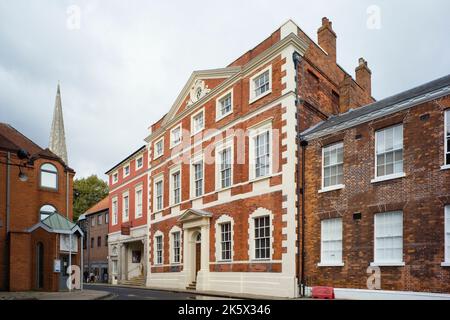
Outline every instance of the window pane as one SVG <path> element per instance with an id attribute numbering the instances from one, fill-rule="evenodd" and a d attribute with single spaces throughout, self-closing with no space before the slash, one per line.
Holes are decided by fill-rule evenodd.
<path id="1" fill-rule="evenodd" d="M 403 261 L 403 217 L 402 212 L 391 212 L 387 213 L 380 213 L 375 215 L 375 258 L 376 262 L 384 262 L 399 263 Z"/>
<path id="2" fill-rule="evenodd" d="M 44 171 L 41 171 L 41 186 L 43 187 L 55 189 L 57 188 L 57 173 L 53 173 Z"/>

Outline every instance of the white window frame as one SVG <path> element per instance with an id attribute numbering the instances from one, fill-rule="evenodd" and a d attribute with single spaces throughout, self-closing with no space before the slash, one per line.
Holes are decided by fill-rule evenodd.
<path id="1" fill-rule="evenodd" d="M 340 267 L 344 266 L 343 259 L 343 218 L 334 218 L 332 219 L 326 219 L 321 221 L 321 260 L 318 266 L 321 267 Z M 340 253 L 340 259 L 332 260 L 327 260 L 324 252 L 325 246 L 325 242 L 333 242 L 337 243 L 337 247 L 338 247 L 335 251 Z M 337 228 L 336 235 L 333 235 L 328 228 Z M 332 237 L 337 235 L 337 237 L 333 238 L 330 237 L 330 233 Z"/>
<path id="2" fill-rule="evenodd" d="M 129 192 L 127 191 L 122 194 L 122 222 L 128 222 L 130 219 L 130 201 Z M 127 208 L 126 208 L 125 203 L 125 199 L 127 198 L 128 200 L 128 208 Z M 125 215 L 126 210 L 127 209 L 127 215 Z"/>
<path id="3" fill-rule="evenodd" d="M 232 138 L 231 138 L 224 141 L 219 142 L 216 146 L 215 148 L 216 168 L 215 172 L 216 172 L 215 187 L 216 191 L 225 190 L 230 188 L 233 186 L 234 160 L 234 142 Z M 221 154 L 225 149 L 230 149 L 231 151 L 231 159 L 230 186 L 222 187 L 221 168 L 222 161 Z"/>
<path id="4" fill-rule="evenodd" d="M 156 231 L 153 238 L 154 248 L 154 262 L 153 260 L 154 265 L 155 265 L 159 266 L 164 264 L 164 235 L 160 230 Z M 157 238 L 160 237 L 161 237 L 161 262 L 158 262 L 158 249 Z"/>
<path id="5" fill-rule="evenodd" d="M 444 163 L 443 161 L 444 164 L 441 169 L 444 170 L 450 169 L 450 163 L 447 163 L 447 155 L 450 154 L 450 147 L 448 144 L 447 130 L 448 131 L 450 131 L 450 127 L 449 129 L 447 126 L 448 121 L 450 124 L 450 109 L 446 109 L 445 111 L 444 109 Z"/>
<path id="6" fill-rule="evenodd" d="M 174 226 L 170 229 L 169 234 L 169 252 L 170 264 L 175 265 L 181 265 L 182 261 L 183 243 L 183 235 L 182 230 L 179 226 Z M 174 242 L 175 238 L 174 235 L 175 233 L 179 233 L 180 238 L 179 239 L 180 244 L 179 251 L 179 261 L 175 261 L 175 254 L 174 249 L 175 251 Z"/>
<path id="7" fill-rule="evenodd" d="M 374 262 L 370 264 L 372 265 L 370 266 L 405 266 L 404 257 L 404 235 L 403 218 L 404 216 L 402 211 L 391 211 L 393 212 L 388 212 L 378 213 L 374 215 Z M 378 236 L 377 219 L 380 219 L 381 214 L 382 215 L 387 215 L 389 214 L 401 214 L 402 220 L 401 226 L 402 232 L 402 256 L 401 261 L 394 261 L 396 260 L 390 261 L 381 259 L 377 255 L 377 238 L 381 238 Z"/>
<path id="8" fill-rule="evenodd" d="M 173 206 L 180 205 L 182 201 L 182 167 L 179 165 L 170 169 L 169 180 L 169 195 L 170 205 Z M 180 180 L 180 184 L 179 189 L 180 197 L 179 202 L 175 203 L 174 194 L 173 175 L 177 172 L 179 172 Z"/>
<path id="9" fill-rule="evenodd" d="M 112 200 L 112 224 L 113 226 L 118 224 L 118 198 L 116 197 L 115 196 Z"/>
<path id="10" fill-rule="evenodd" d="M 230 216 L 225 214 L 223 215 L 222 215 L 216 220 L 215 225 L 215 257 L 216 262 L 231 262 L 233 261 L 234 253 L 234 219 Z M 221 225 L 228 223 L 229 223 L 231 228 L 231 259 L 227 259 L 227 260 L 222 259 L 222 240 Z"/>
<path id="11" fill-rule="evenodd" d="M 140 157 L 139 155 L 138 159 L 137 157 L 135 161 L 136 170 L 138 170 L 144 167 L 144 158 L 142 154 Z M 141 166 L 138 165 L 138 160 L 141 160 Z"/>
<path id="12" fill-rule="evenodd" d="M 197 198 L 202 197 L 205 193 L 205 164 L 204 157 L 203 153 L 198 155 L 194 156 L 191 158 L 190 169 L 190 197 L 193 198 Z M 200 195 L 196 195 L 195 165 L 199 163 L 200 162 L 202 162 L 202 194 Z"/>
<path id="13" fill-rule="evenodd" d="M 173 127 L 170 131 L 170 147 L 171 149 L 181 144 L 183 136 L 182 128 L 182 124 L 180 122 L 179 124 Z M 179 129 L 180 131 L 180 140 L 178 142 L 174 143 L 173 134 L 174 131 L 176 130 Z"/>
<path id="14" fill-rule="evenodd" d="M 370 182 L 373 183 L 381 182 L 383 181 L 395 179 L 402 178 L 406 176 L 405 172 L 404 153 L 405 149 L 404 148 L 404 127 L 403 123 L 399 124 L 398 124 L 386 127 L 375 131 L 375 142 L 374 153 L 375 157 L 374 164 L 375 162 L 374 176 L 375 178 Z M 379 132 L 394 128 L 401 126 L 402 128 L 402 163 L 402 172 L 390 174 L 388 175 L 378 176 L 377 167 L 378 169 L 378 155 L 377 151 L 378 139 L 377 137 Z M 401 149 L 392 149 L 394 150 L 388 152 L 394 152 L 399 150 Z"/>
<path id="15" fill-rule="evenodd" d="M 273 214 L 270 210 L 263 208 L 259 208 L 249 215 L 248 222 L 249 228 L 248 232 L 249 256 L 252 261 L 271 261 L 273 258 L 274 250 L 273 246 L 274 242 L 273 233 L 274 233 L 273 224 Z M 255 232 L 255 219 L 265 216 L 269 216 L 270 238 L 270 257 L 267 259 L 256 259 L 256 255 Z"/>
<path id="16" fill-rule="evenodd" d="M 205 129 L 205 112 L 204 107 L 192 114 L 191 119 L 191 136 L 193 136 L 201 132 Z M 195 128 L 195 118 L 201 114 L 203 118 L 203 124 L 201 128 Z"/>
<path id="17" fill-rule="evenodd" d="M 233 113 L 233 101 L 234 103 L 233 94 L 233 89 L 231 89 L 229 90 L 220 96 L 216 99 L 216 121 L 219 121 L 231 114 Z M 231 107 L 229 112 L 224 114 L 222 114 L 222 106 L 221 101 L 225 100 L 225 98 L 229 95 L 230 95 L 231 101 Z"/>
<path id="18" fill-rule="evenodd" d="M 249 180 L 256 180 L 270 178 L 273 174 L 273 144 L 272 123 L 272 119 L 269 119 L 260 124 L 256 127 L 250 128 L 249 141 Z M 257 136 L 268 133 L 269 133 L 269 163 L 268 174 L 264 175 L 265 176 L 256 177 L 256 165 L 255 142 Z"/>
<path id="19" fill-rule="evenodd" d="M 154 178 L 154 190 L 153 211 L 155 212 L 159 212 L 163 210 L 164 208 L 164 176 L 165 175 L 161 174 Z M 162 192 L 161 195 L 161 208 L 158 208 L 158 202 L 157 185 L 160 181 L 161 183 Z"/>
<path id="20" fill-rule="evenodd" d="M 113 173 L 112 176 L 111 181 L 112 179 L 112 184 L 114 184 L 118 183 L 119 177 L 118 171 L 117 171 Z"/>
<path id="21" fill-rule="evenodd" d="M 97 225 L 102 225 L 103 223 L 103 214 L 99 213 L 101 214 L 98 214 L 97 219 Z"/>
<path id="22" fill-rule="evenodd" d="M 443 267 L 450 267 L 450 205 L 446 205 L 444 209 L 444 257 L 444 261 L 442 264 Z"/>
<path id="23" fill-rule="evenodd" d="M 123 168 L 123 175 L 125 179 L 127 177 L 130 176 L 131 172 L 131 167 L 129 162 L 128 164 L 124 165 Z M 128 175 L 126 172 L 126 168 L 128 168 Z"/>
<path id="24" fill-rule="evenodd" d="M 337 163 L 329 166 L 337 166 L 342 165 L 343 168 L 344 166 L 344 144 L 342 141 L 340 142 L 335 143 L 322 147 L 322 166 L 321 171 L 322 175 L 321 184 L 322 188 L 319 191 L 319 193 L 323 193 L 325 192 L 343 189 L 345 188 L 345 184 L 344 183 L 332 185 L 327 187 L 325 187 L 325 151 L 328 149 L 333 148 L 337 148 L 342 147 L 343 157 L 342 163 Z M 343 174 L 343 180 L 344 178 L 344 172 Z"/>
<path id="25" fill-rule="evenodd" d="M 269 65 L 269 66 L 263 69 L 259 72 L 252 76 L 249 81 L 249 91 L 250 89 L 249 96 L 249 104 L 251 104 L 264 97 L 268 95 L 272 92 L 272 65 Z M 255 84 L 255 80 L 262 75 L 268 71 L 269 75 L 269 89 L 265 92 L 257 96 L 255 94 L 255 89 L 256 91 Z"/>
<path id="26" fill-rule="evenodd" d="M 144 193 L 143 192 L 143 184 L 140 184 L 135 187 L 135 218 L 141 218 L 143 215 L 143 208 L 144 204 L 143 197 Z M 138 194 L 139 190 L 141 192 L 141 196 L 140 213 L 138 209 L 139 207 L 138 198 Z"/>
<path id="27" fill-rule="evenodd" d="M 154 142 L 154 146 L 153 151 L 154 149 L 153 159 L 155 160 L 163 156 L 164 152 L 164 137 L 161 137 L 161 138 L 157 140 Z M 160 142 L 162 146 L 161 153 L 157 153 L 158 149 L 157 146 Z"/>

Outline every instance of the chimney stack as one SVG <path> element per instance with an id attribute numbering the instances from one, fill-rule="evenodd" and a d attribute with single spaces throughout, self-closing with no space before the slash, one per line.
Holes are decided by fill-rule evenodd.
<path id="1" fill-rule="evenodd" d="M 319 28 L 318 33 L 318 42 L 319 46 L 327 52 L 329 57 L 331 58 L 333 62 L 336 62 L 336 38 L 337 38 L 336 34 L 333 30 L 332 27 L 332 23 L 328 18 L 324 17 L 322 20 L 322 26 Z"/>
<path id="2" fill-rule="evenodd" d="M 364 58 L 360 58 L 359 61 L 359 66 L 355 69 L 356 75 L 356 81 L 360 87 L 361 86 L 364 89 L 369 96 L 371 96 L 371 71 L 368 67 L 368 63 L 367 62 Z"/>

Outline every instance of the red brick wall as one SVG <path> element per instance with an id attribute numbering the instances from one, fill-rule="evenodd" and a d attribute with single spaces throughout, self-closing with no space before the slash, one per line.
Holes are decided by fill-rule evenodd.
<path id="1" fill-rule="evenodd" d="M 10 272 L 9 276 L 11 280 L 9 286 L 10 291 L 26 291 L 31 290 L 34 278 L 31 277 L 32 273 L 32 252 L 30 240 L 32 236 L 28 233 L 22 233 L 19 232 L 15 233 L 10 233 L 10 240 L 11 244 L 10 251 L 11 255 L 9 272 Z"/>
<path id="2" fill-rule="evenodd" d="M 404 223 L 403 239 L 404 267 L 381 267 L 381 280 L 382 290 L 426 291 L 450 293 L 450 269 L 440 265 L 444 260 L 444 206 L 450 203 L 450 171 L 439 169 L 443 164 L 444 154 L 444 108 L 450 106 L 450 97 L 441 101 L 425 103 L 409 110 L 349 129 L 312 142 L 307 148 L 306 175 L 306 272 L 309 286 L 324 285 L 337 287 L 358 288 L 365 289 L 368 276 L 365 270 L 373 260 L 374 243 L 374 213 L 402 210 Z M 377 183 L 370 183 L 374 176 L 375 130 L 402 122 L 404 126 L 404 164 L 405 178 Z M 321 268 L 316 266 L 320 261 L 320 221 L 325 218 L 343 217 L 343 257 L 344 267 Z M 344 177 L 345 189 L 321 194 L 317 193 L 321 186 L 321 146 L 340 140 L 344 140 Z M 362 220 L 352 220 L 355 212 L 362 212 Z M 429 119 L 421 120 L 422 115 L 429 115 Z M 361 139 L 356 139 L 356 135 L 361 135 Z"/>
<path id="3" fill-rule="evenodd" d="M 108 223 L 105 223 L 105 216 L 109 211 L 109 210 L 97 213 L 88 215 L 87 228 L 88 232 L 85 236 L 86 246 L 87 249 L 84 249 L 84 263 L 86 266 L 89 262 L 98 261 L 107 261 L 108 253 L 108 247 L 107 242 L 105 238 L 108 234 L 109 230 Z M 102 224 L 98 226 L 98 216 L 102 214 Z M 91 238 L 94 238 L 94 246 L 95 247 L 91 248 Z M 102 238 L 101 239 L 101 245 L 102 246 L 98 247 L 98 237 Z M 90 220 L 95 219 L 95 224 L 93 227 Z"/>

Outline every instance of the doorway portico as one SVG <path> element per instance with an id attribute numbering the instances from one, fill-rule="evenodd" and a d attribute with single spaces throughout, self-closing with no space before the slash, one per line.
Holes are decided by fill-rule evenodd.
<path id="1" fill-rule="evenodd" d="M 201 290 L 207 290 L 208 277 L 209 271 L 209 259 L 210 237 L 210 225 L 211 213 L 201 210 L 193 209 L 189 209 L 179 217 L 179 221 L 182 223 L 183 235 L 183 255 L 184 259 L 183 264 L 183 271 L 185 274 L 185 287 L 195 288 Z"/>

